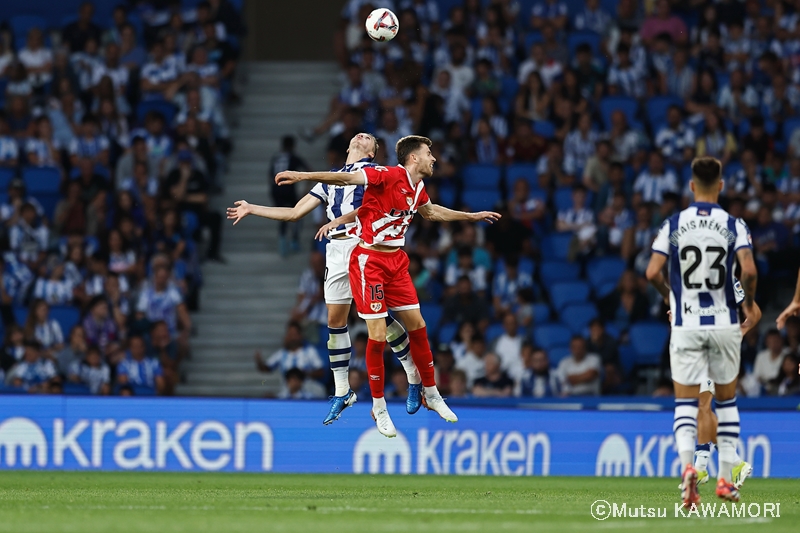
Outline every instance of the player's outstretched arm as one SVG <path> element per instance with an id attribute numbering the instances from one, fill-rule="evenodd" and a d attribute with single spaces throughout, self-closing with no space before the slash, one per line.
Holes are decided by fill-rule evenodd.
<path id="1" fill-rule="evenodd" d="M 275 181 L 278 186 L 288 185 L 302 181 L 313 181 L 333 185 L 366 185 L 366 179 L 364 173 L 359 171 L 347 173 L 343 172 L 309 172 L 283 171 L 276 175 Z"/>
<path id="2" fill-rule="evenodd" d="M 747 247 L 739 249 L 736 253 L 741 270 L 739 278 L 745 293 L 745 298 L 741 306 L 745 319 L 741 325 L 742 333 L 745 334 L 750 330 L 757 325 L 761 318 L 762 313 L 755 299 L 757 284 L 757 271 L 751 248 Z"/>
<path id="3" fill-rule="evenodd" d="M 227 219 L 234 220 L 233 225 L 235 225 L 242 219 L 249 215 L 253 215 L 274 220 L 285 221 L 295 221 L 304 217 L 320 204 L 319 199 L 312 195 L 308 194 L 299 200 L 295 206 L 290 208 L 280 207 L 273 207 L 251 204 L 243 200 L 235 202 L 235 207 L 229 207 L 227 210 Z"/>
<path id="4" fill-rule="evenodd" d="M 356 221 L 358 209 L 356 209 L 331 221 L 320 227 L 315 236 L 315 240 L 322 241 L 327 236 L 329 232 L 341 225 L 345 225 Z"/>
<path id="5" fill-rule="evenodd" d="M 646 271 L 646 277 L 651 284 L 656 288 L 662 297 L 667 303 L 669 300 L 669 294 L 670 288 L 663 273 L 663 269 L 666 263 L 667 257 L 660 253 L 653 253 L 652 255 Z"/>
<path id="6" fill-rule="evenodd" d="M 800 273 L 799 271 L 795 293 L 792 301 L 777 318 L 776 322 L 779 329 L 783 329 L 787 319 L 791 316 L 797 316 L 800 312 Z"/>
<path id="7" fill-rule="evenodd" d="M 484 221 L 489 223 L 493 223 L 500 219 L 501 215 L 495 212 L 485 211 L 471 213 L 469 212 L 457 211 L 449 209 L 440 205 L 429 202 L 419 207 L 418 210 L 423 217 L 428 220 L 444 222 L 453 221 L 470 221 L 475 222 Z"/>

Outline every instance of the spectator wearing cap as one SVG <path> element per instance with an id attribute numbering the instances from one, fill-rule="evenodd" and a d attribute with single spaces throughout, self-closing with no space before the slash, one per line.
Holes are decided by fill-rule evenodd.
<path id="1" fill-rule="evenodd" d="M 165 388 L 165 382 L 159 359 L 147 357 L 145 341 L 141 335 L 135 334 L 128 339 L 128 348 L 122 361 L 117 364 L 117 381 L 121 386 L 128 385 L 149 389 L 160 395 L 164 394 Z"/>
<path id="2" fill-rule="evenodd" d="M 41 355 L 41 347 L 37 340 L 26 340 L 24 344 L 24 358 L 14 366 L 8 374 L 7 379 L 12 386 L 24 388 L 27 392 L 48 393 L 60 393 L 60 379 L 53 361 Z"/>

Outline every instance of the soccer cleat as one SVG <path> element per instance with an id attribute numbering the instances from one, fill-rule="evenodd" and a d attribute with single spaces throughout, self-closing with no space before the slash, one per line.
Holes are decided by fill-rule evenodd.
<path id="1" fill-rule="evenodd" d="M 697 488 L 698 480 L 698 476 L 697 472 L 691 464 L 687 464 L 682 475 L 681 492 L 681 497 L 685 508 L 690 508 L 694 505 L 696 506 L 700 501 L 700 497 Z"/>
<path id="2" fill-rule="evenodd" d="M 348 393 L 342 396 L 334 396 L 332 399 L 330 410 L 327 416 L 323 422 L 324 425 L 329 425 L 339 418 L 344 410 L 357 402 L 357 397 L 353 390 L 349 390 Z"/>
<path id="3" fill-rule="evenodd" d="M 697 470 L 697 481 L 696 483 L 698 487 L 708 482 L 710 478 L 706 470 Z M 682 482 L 678 488 L 682 490 Z"/>
<path id="4" fill-rule="evenodd" d="M 740 463 L 733 467 L 732 471 L 733 483 L 736 489 L 740 489 L 746 479 L 751 475 L 753 470 L 751 465 L 745 461 L 741 461 Z"/>
<path id="5" fill-rule="evenodd" d="M 387 409 L 384 407 L 375 412 L 374 407 L 371 411 L 371 415 L 377 426 L 378 431 L 383 435 L 389 438 L 396 437 L 397 434 L 396 429 L 390 417 Z"/>
<path id="6" fill-rule="evenodd" d="M 422 404 L 429 410 L 437 412 L 445 421 L 453 423 L 457 422 L 458 418 L 455 414 L 446 404 L 441 396 L 437 394 L 432 396 L 424 395 L 422 397 Z"/>
<path id="7" fill-rule="evenodd" d="M 738 502 L 740 498 L 738 489 L 734 485 L 727 482 L 723 477 L 718 480 L 716 491 L 717 496 L 724 500 L 734 502 Z"/>
<path id="8" fill-rule="evenodd" d="M 420 408 L 422 404 L 422 384 L 409 384 L 408 389 L 408 395 L 406 404 L 407 412 L 412 415 L 416 413 Z"/>

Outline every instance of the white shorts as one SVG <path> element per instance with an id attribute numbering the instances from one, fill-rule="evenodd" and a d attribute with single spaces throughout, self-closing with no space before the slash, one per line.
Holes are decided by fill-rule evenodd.
<path id="1" fill-rule="evenodd" d="M 683 385 L 701 385 L 701 393 L 705 382 L 706 388 L 708 380 L 717 384 L 729 384 L 739 375 L 742 335 L 739 326 L 733 326 L 729 328 L 701 329 L 685 329 L 677 326 L 672 329 L 670 341 L 670 358 L 672 378 L 676 382 Z"/>
<path id="2" fill-rule="evenodd" d="M 352 251 L 359 244 L 359 239 L 352 238 L 348 239 L 331 239 L 326 248 L 326 263 L 324 287 L 325 304 L 352 304 L 352 294 L 349 279 L 349 264 Z"/>
<path id="3" fill-rule="evenodd" d="M 710 392 L 712 396 L 715 396 L 715 383 L 709 378 L 707 372 L 701 379 L 699 393 L 701 394 L 705 392 Z"/>

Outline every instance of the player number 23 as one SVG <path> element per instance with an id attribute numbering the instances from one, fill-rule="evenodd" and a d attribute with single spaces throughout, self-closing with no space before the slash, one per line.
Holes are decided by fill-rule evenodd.
<path id="1" fill-rule="evenodd" d="M 710 246 L 706 248 L 705 253 L 715 255 L 715 259 L 710 266 L 710 270 L 716 270 L 718 274 L 716 282 L 712 282 L 711 277 L 704 280 L 707 288 L 710 290 L 719 290 L 725 285 L 726 267 L 724 263 L 727 253 L 726 248 L 714 246 Z M 702 283 L 691 282 L 691 277 L 702 261 L 703 251 L 696 246 L 687 246 L 681 249 L 680 255 L 681 261 L 686 261 L 690 253 L 694 254 L 693 261 L 683 273 L 683 280 L 684 286 L 688 289 L 701 289 Z"/>
<path id="2" fill-rule="evenodd" d="M 381 284 L 374 285 L 370 285 L 371 301 L 382 301 L 384 298 L 384 292 Z"/>

